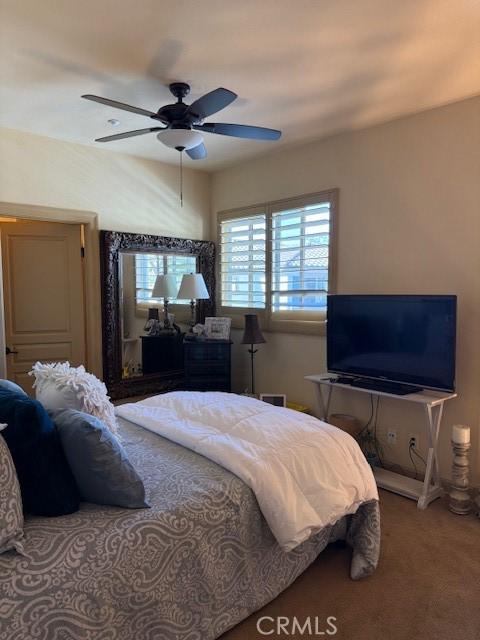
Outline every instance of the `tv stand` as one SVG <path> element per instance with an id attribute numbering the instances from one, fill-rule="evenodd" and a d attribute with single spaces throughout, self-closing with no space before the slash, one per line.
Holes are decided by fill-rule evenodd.
<path id="1" fill-rule="evenodd" d="M 304 377 L 315 385 L 317 404 L 317 417 L 324 421 L 328 418 L 333 389 L 342 389 L 414 403 L 423 408 L 425 415 L 425 430 L 428 446 L 425 476 L 423 482 L 377 467 L 372 468 L 378 486 L 417 501 L 418 509 L 426 509 L 429 503 L 442 495 L 443 491 L 441 486 L 438 462 L 438 439 L 445 402 L 457 397 L 457 393 L 447 393 L 423 390 L 405 395 L 357 386 L 352 386 L 351 381 L 347 384 L 340 383 L 326 375 L 312 375 Z M 327 388 L 326 402 L 321 388 Z"/>
<path id="2" fill-rule="evenodd" d="M 350 383 L 353 388 L 360 388 L 374 392 L 382 392 L 390 394 L 402 396 L 423 391 L 422 387 L 380 380 L 374 380 L 362 378 L 354 378 Z"/>

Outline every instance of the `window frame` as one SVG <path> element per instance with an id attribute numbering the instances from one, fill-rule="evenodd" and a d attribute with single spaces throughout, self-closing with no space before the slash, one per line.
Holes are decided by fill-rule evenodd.
<path id="1" fill-rule="evenodd" d="M 217 298 L 219 302 L 218 311 L 220 315 L 226 315 L 232 317 L 232 328 L 242 328 L 244 324 L 244 314 L 253 313 L 259 317 L 262 328 L 266 331 L 311 334 L 325 334 L 326 322 L 325 312 L 298 311 L 280 312 L 272 311 L 271 299 L 272 291 L 272 245 L 273 241 L 272 226 L 272 215 L 288 208 L 303 207 L 323 201 L 328 201 L 330 205 L 330 221 L 328 249 L 329 253 L 328 270 L 328 293 L 335 293 L 337 282 L 337 237 L 339 188 L 333 188 L 317 192 L 218 212 L 217 217 L 217 241 L 219 258 L 217 262 Z M 221 228 L 222 222 L 254 216 L 265 213 L 266 225 L 266 244 L 265 251 L 266 267 L 265 271 L 266 279 L 266 301 L 264 309 L 244 307 L 230 307 L 222 305 L 222 273 Z"/>

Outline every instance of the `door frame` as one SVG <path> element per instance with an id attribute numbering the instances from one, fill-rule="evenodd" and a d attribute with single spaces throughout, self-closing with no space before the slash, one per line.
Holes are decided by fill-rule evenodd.
<path id="1" fill-rule="evenodd" d="M 84 287 L 85 309 L 86 356 L 85 367 L 102 380 L 101 300 L 98 215 L 94 212 L 41 206 L 36 205 L 0 202 L 0 222 L 5 218 L 19 218 L 36 222 L 41 221 L 67 224 L 84 225 Z M 0 306 L 0 377 L 6 374 L 5 337 L 2 264 L 0 259 Z"/>

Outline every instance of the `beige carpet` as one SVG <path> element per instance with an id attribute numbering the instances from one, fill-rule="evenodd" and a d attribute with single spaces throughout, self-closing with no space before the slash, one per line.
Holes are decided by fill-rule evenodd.
<path id="1" fill-rule="evenodd" d="M 222 636 L 222 640 L 259 640 L 267 638 L 333 638 L 340 640 L 480 640 L 480 520 L 473 516 L 456 516 L 448 511 L 444 500 L 438 500 L 431 504 L 426 511 L 418 511 L 415 502 L 382 490 L 381 495 L 382 529 L 382 547 L 379 567 L 373 576 L 358 582 L 351 581 L 349 577 L 350 550 L 332 547 L 327 548 L 307 571 L 286 591 L 264 608 Z M 256 631 L 256 623 L 259 616 L 296 616 L 302 624 L 307 616 L 320 618 L 319 630 L 327 629 L 324 622 L 328 616 L 336 616 L 337 635 L 279 634 L 263 635 Z M 264 631 L 272 630 L 272 623 L 266 621 Z"/>

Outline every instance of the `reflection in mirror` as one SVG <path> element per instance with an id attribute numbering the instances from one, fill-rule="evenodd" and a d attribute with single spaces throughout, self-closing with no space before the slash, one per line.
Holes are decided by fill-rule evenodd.
<path id="1" fill-rule="evenodd" d="M 117 399 L 159 393 L 184 388 L 185 384 L 182 350 L 182 333 L 189 330 L 190 311 L 188 302 L 169 297 L 172 303 L 169 307 L 169 312 L 174 315 L 174 323 L 167 332 L 164 328 L 162 312 L 164 300 L 152 294 L 158 275 L 173 274 L 177 287 L 185 273 L 202 273 L 210 298 L 195 300 L 195 322 L 204 323 L 205 316 L 215 316 L 215 244 L 209 241 L 102 230 L 100 234 L 100 248 L 102 283 L 102 300 L 103 358 L 104 380 L 111 397 Z M 145 329 L 149 315 L 154 322 Z M 148 335 L 154 325 L 157 335 Z"/>
<path id="2" fill-rule="evenodd" d="M 197 272 L 197 258 L 193 255 L 185 255 L 139 252 L 119 252 L 119 269 L 120 331 L 122 358 L 122 379 L 139 377 L 143 375 L 183 370 L 183 337 L 189 317 L 189 300 L 181 300 L 176 297 L 184 274 Z M 168 303 L 168 315 L 165 314 L 165 302 Z"/>

